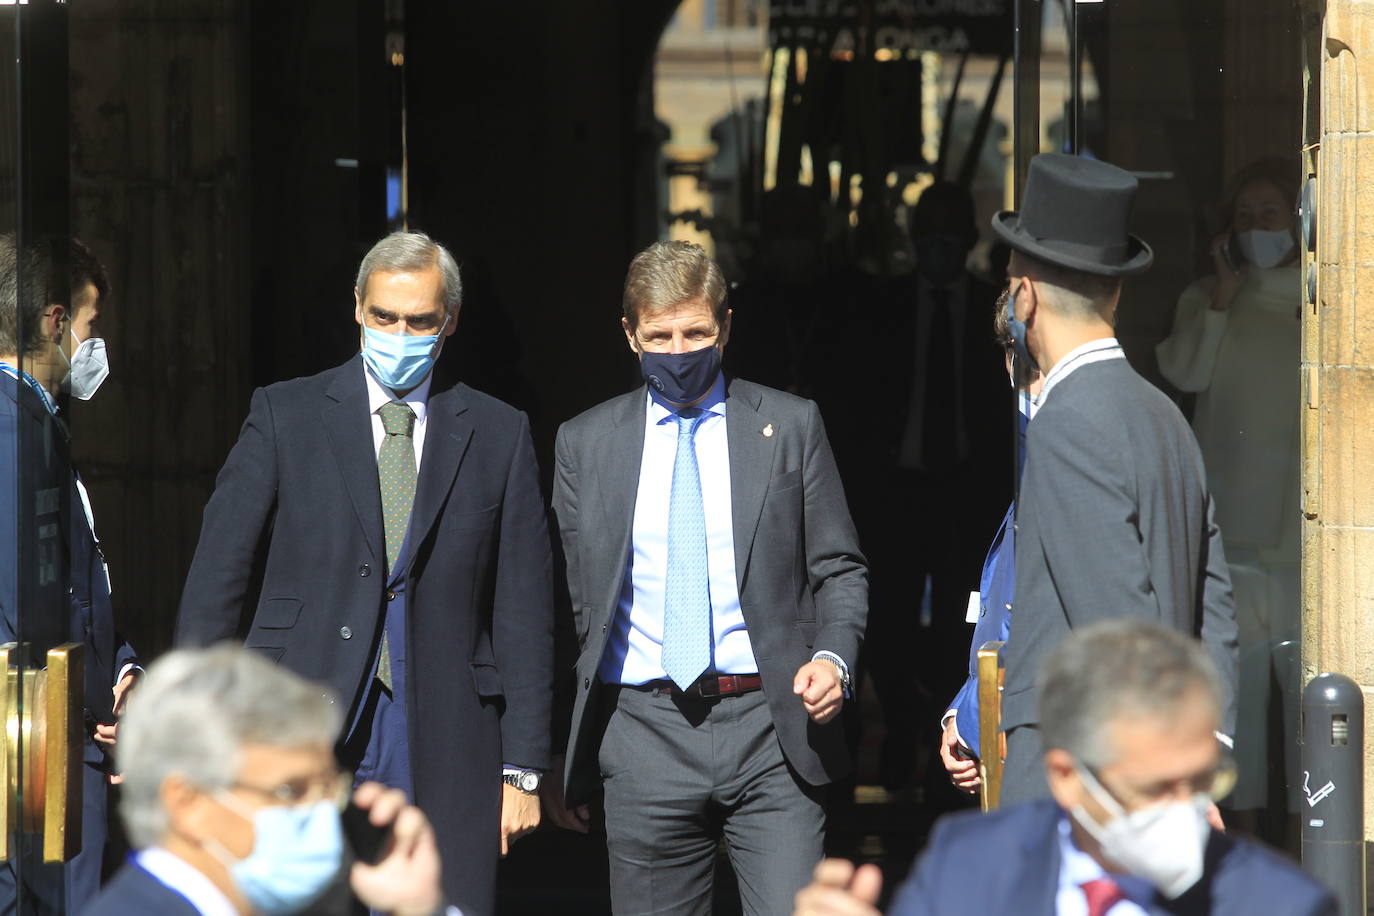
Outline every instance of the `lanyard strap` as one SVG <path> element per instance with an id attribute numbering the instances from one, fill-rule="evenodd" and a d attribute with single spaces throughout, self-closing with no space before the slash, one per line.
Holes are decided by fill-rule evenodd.
<path id="1" fill-rule="evenodd" d="M 56 416 L 59 410 L 48 393 L 29 373 L 20 371 L 8 363 L 0 362 L 0 370 L 26 385 L 33 390 L 50 414 Z"/>

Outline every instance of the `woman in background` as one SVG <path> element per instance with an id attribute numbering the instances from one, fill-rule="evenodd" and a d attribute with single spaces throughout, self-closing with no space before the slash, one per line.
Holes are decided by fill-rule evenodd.
<path id="1" fill-rule="evenodd" d="M 1180 297 L 1171 334 L 1156 347 L 1161 373 L 1177 388 L 1197 395 L 1192 424 L 1205 460 L 1234 588 L 1240 647 L 1240 671 L 1235 749 L 1240 779 L 1228 803 L 1235 811 L 1260 811 L 1269 807 L 1270 787 L 1284 773 L 1270 771 L 1270 695 L 1273 676 L 1290 676 L 1273 664 L 1275 646 L 1300 634 L 1299 460 L 1301 271 L 1294 223 L 1297 171 L 1287 160 L 1261 160 L 1241 170 L 1232 184 L 1227 207 L 1228 227 L 1210 244 L 1214 273 L 1191 284 Z M 1296 811 L 1296 788 L 1289 780 L 1288 808 Z M 1291 764 L 1295 749 L 1285 746 L 1284 756 Z"/>

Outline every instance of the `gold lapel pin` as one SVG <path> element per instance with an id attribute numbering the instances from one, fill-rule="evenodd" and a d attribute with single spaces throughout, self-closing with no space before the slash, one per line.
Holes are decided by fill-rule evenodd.
<path id="1" fill-rule="evenodd" d="M 774 429 L 772 424 L 770 423 L 763 428 L 761 432 L 764 437 L 771 437 L 774 433 Z"/>

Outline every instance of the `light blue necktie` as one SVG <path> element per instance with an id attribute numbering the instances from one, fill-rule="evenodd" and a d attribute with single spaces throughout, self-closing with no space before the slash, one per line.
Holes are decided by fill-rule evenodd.
<path id="1" fill-rule="evenodd" d="M 711 632 L 708 557 L 704 510 L 694 436 L 705 415 L 699 408 L 686 408 L 676 418 L 679 426 L 669 509 L 662 660 L 665 673 L 682 689 L 688 689 L 711 663 Z"/>

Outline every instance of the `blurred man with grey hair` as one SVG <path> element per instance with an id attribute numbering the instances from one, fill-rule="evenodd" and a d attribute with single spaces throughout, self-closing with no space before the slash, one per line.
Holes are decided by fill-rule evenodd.
<path id="1" fill-rule="evenodd" d="M 1336 903 L 1330 893 L 1287 861 L 1252 842 L 1226 835 L 1209 823 L 1213 805 L 1232 786 L 1234 773 L 1215 734 L 1222 715 L 1224 685 L 1202 645 L 1195 639 L 1151 623 L 1119 619 L 1074 630 L 1047 659 L 1039 675 L 1039 716 L 1045 747 L 1043 762 L 1052 798 L 1012 806 L 990 814 L 956 815 L 937 824 L 924 855 L 888 909 L 895 916 L 923 916 L 958 912 L 1028 916 L 1251 916 L 1336 916 Z M 876 868 L 830 859 L 817 869 L 815 882 L 797 896 L 797 910 L 814 916 L 873 916 L 880 883 Z"/>
<path id="2" fill-rule="evenodd" d="M 379 241 L 361 262 L 353 295 L 361 352 L 341 367 L 255 391 L 248 419 L 216 482 L 184 593 L 176 634 L 178 645 L 203 646 L 247 633 L 244 643 L 307 678 L 328 684 L 341 702 L 340 761 L 359 775 L 405 791 L 432 819 L 446 862 L 447 894 L 471 916 L 494 911 L 496 857 L 539 822 L 538 786 L 549 761 L 549 725 L 552 684 L 552 596 L 549 534 L 528 422 L 520 411 L 434 372 L 435 361 L 458 321 L 462 285 L 450 253 L 423 233 L 397 232 Z"/>
<path id="3" fill-rule="evenodd" d="M 175 651 L 153 666 L 121 725 L 117 756 L 126 774 L 120 808 L 132 843 L 140 850 L 83 913 L 95 916 L 219 916 L 298 913 L 313 904 L 338 878 L 344 863 L 344 842 L 337 805 L 342 787 L 331 747 L 342 716 L 329 693 L 250 652 L 227 645 L 211 649 Z M 395 916 L 428 916 L 456 912 L 442 905 L 440 862 L 432 830 L 418 809 L 407 806 L 402 793 L 370 782 L 356 789 L 354 800 L 374 825 L 388 827 L 392 838 L 379 861 L 354 863 L 348 881 L 363 904 Z"/>

